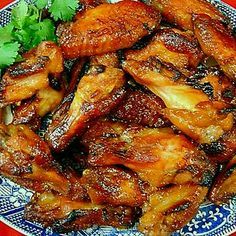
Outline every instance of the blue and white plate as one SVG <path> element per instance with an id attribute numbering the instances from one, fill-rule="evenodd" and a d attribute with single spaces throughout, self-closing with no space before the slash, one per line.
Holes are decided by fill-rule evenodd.
<path id="1" fill-rule="evenodd" d="M 23 219 L 24 208 L 25 204 L 29 201 L 32 195 L 32 192 L 16 184 L 5 178 L 0 176 L 0 220 L 2 221 L 11 227 L 21 232 L 26 235 L 35 236 L 57 236 L 61 235 L 76 236 L 141 236 L 143 235 L 134 228 L 133 229 L 125 230 L 116 229 L 111 227 L 95 227 L 79 231 L 66 234 L 58 234 L 54 232 L 49 228 L 44 228 L 39 224 L 30 222 Z M 236 232 L 236 197 L 227 204 L 221 206 L 217 206 L 207 202 L 202 204 L 195 218 L 190 221 L 185 227 L 177 232 L 172 234 L 172 236 L 224 236 L 229 235 L 234 232 Z M 232 28 L 236 29 L 236 11 L 232 8 L 224 4 L 218 0 L 211 0 L 211 2 L 230 18 Z M 0 25 L 4 25 L 9 21 L 12 7 L 16 4 L 17 0 L 13 4 L 0 11 Z M 0 236 L 1 235 L 1 228 L 0 231 Z"/>

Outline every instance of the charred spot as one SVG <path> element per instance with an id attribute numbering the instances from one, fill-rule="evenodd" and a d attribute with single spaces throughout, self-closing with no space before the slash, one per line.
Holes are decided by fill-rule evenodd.
<path id="1" fill-rule="evenodd" d="M 153 32 L 153 28 L 150 28 L 148 24 L 149 23 L 144 22 L 143 24 L 143 28 L 147 31 L 148 31 L 149 35 L 150 34 Z"/>
<path id="2" fill-rule="evenodd" d="M 227 170 L 225 173 L 225 176 L 229 177 L 236 169 L 236 163 L 234 164 L 228 169 Z"/>
<path id="3" fill-rule="evenodd" d="M 101 137 L 104 138 L 117 138 L 120 136 L 118 134 L 114 133 L 105 133 L 104 135 L 103 133 Z"/>
<path id="4" fill-rule="evenodd" d="M 214 172 L 213 174 L 210 170 L 206 170 L 203 174 L 200 184 L 202 186 L 206 187 L 210 187 L 212 183 L 214 176 Z"/>
<path id="5" fill-rule="evenodd" d="M 49 74 L 48 79 L 49 79 L 49 83 L 50 87 L 58 91 L 62 90 L 61 89 L 61 86 L 60 81 L 51 74 Z"/>
<path id="6" fill-rule="evenodd" d="M 234 97 L 234 92 L 232 90 L 228 89 L 227 89 L 222 92 L 222 97 L 225 98 L 233 99 Z"/>
<path id="7" fill-rule="evenodd" d="M 120 156 L 118 157 L 122 157 L 125 158 L 127 153 L 127 150 L 125 149 L 118 149 L 120 150 L 116 150 L 114 153 L 114 154 Z"/>
<path id="8" fill-rule="evenodd" d="M 45 56 L 40 56 L 42 57 L 38 57 L 37 62 L 33 64 L 20 63 L 13 67 L 10 67 L 8 70 L 10 76 L 14 77 L 21 76 L 26 74 L 30 75 L 35 73 L 45 68 L 46 65 L 49 60 L 49 57 Z"/>
<path id="9" fill-rule="evenodd" d="M 60 220 L 55 221 L 52 226 L 53 230 L 55 230 L 55 231 L 60 233 L 65 232 L 65 225 L 68 224 L 72 223 L 73 222 L 80 217 L 82 217 L 86 216 L 88 212 L 85 210 L 73 210 L 67 217 L 67 218 Z"/>
<path id="10" fill-rule="evenodd" d="M 236 107 L 232 107 L 230 108 L 226 108 L 221 110 L 220 112 L 223 114 L 231 113 L 236 112 Z"/>
<path id="11" fill-rule="evenodd" d="M 205 143 L 200 145 L 199 148 L 205 152 L 206 154 L 211 155 L 217 155 L 221 153 L 225 150 L 225 148 L 224 144 L 223 144 L 219 141 L 215 141 L 217 142 L 213 142 L 209 144 Z"/>
<path id="12" fill-rule="evenodd" d="M 208 95 L 209 98 L 213 98 L 214 96 L 214 89 L 212 85 L 208 82 L 202 84 L 198 82 L 200 81 L 196 81 L 196 78 L 188 78 L 187 80 L 187 84 L 191 86 L 196 89 L 201 90 L 207 95 Z"/>
<path id="13" fill-rule="evenodd" d="M 165 212 L 164 214 L 167 215 L 178 212 L 183 211 L 187 209 L 191 206 L 191 202 L 187 201 L 184 202 L 174 206 L 166 211 Z"/>

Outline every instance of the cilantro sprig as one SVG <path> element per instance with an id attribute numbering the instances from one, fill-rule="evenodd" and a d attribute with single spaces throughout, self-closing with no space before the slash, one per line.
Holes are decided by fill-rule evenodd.
<path id="1" fill-rule="evenodd" d="M 28 4 L 23 0 L 21 0 L 17 6 L 12 10 L 12 15 L 11 22 L 6 26 L 0 28 L 0 70 L 3 69 L 12 64 L 18 59 L 20 58 L 20 54 L 36 46 L 43 41 L 48 40 L 56 42 L 57 38 L 55 32 L 55 22 L 59 20 L 68 21 L 72 19 L 78 7 L 78 0 L 35 0 L 32 4 Z M 50 18 L 42 19 L 42 14 L 45 9 L 50 13 Z"/>

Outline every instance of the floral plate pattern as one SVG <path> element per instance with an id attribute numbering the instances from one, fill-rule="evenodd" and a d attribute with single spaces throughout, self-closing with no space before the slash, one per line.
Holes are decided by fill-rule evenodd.
<path id="1" fill-rule="evenodd" d="M 143 234 L 139 232 L 135 227 L 131 229 L 117 229 L 110 227 L 95 227 L 80 231 L 63 234 L 58 234 L 54 232 L 49 228 L 44 228 L 39 224 L 27 221 L 23 219 L 24 207 L 30 199 L 33 193 L 33 192 L 14 183 L 6 178 L 0 176 L 0 221 L 2 221 L 11 227 L 21 232 L 26 235 L 35 236 L 60 236 L 58 235 L 67 236 L 142 236 Z M 219 206 L 206 202 L 202 204 L 194 219 L 193 219 L 182 229 L 172 234 L 172 236 L 225 236 L 236 231 L 236 198 L 233 198 L 229 203 Z M 236 10 L 218 0 L 211 0 L 210 2 L 214 5 L 221 11 L 229 17 L 231 26 L 235 31 L 236 27 Z M 3 26 L 9 22 L 11 13 L 11 9 L 15 6 L 18 1 L 17 1 L 0 11 L 0 26 Z"/>

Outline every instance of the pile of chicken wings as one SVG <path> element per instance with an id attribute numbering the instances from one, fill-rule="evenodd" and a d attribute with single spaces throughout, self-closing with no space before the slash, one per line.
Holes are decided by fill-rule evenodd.
<path id="1" fill-rule="evenodd" d="M 106 225 L 123 228 L 130 227 L 138 222 L 138 229 L 146 235 L 167 235 L 183 227 L 196 213 L 201 203 L 207 199 L 217 204 L 226 202 L 236 194 L 236 127 L 235 123 L 236 99 L 236 41 L 227 23 L 227 18 L 205 0 L 153 0 L 145 2 L 126 0 L 115 3 L 108 3 L 102 0 L 80 0 L 81 6 L 72 22 L 59 24 L 57 30 L 59 45 L 46 41 L 23 55 L 23 60 L 9 67 L 0 80 L 0 173 L 13 181 L 34 191 L 34 195 L 25 208 L 25 219 L 38 222 L 59 232 L 84 229 L 96 225 Z"/>

